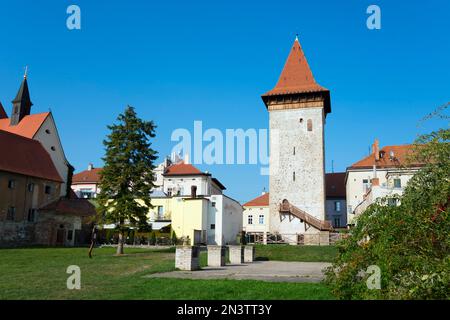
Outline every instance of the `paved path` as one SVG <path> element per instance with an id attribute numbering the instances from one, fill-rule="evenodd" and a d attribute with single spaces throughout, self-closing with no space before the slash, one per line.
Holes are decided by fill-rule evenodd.
<path id="1" fill-rule="evenodd" d="M 324 277 L 322 270 L 332 264 L 329 263 L 315 262 L 293 262 L 271 261 L 254 261 L 256 262 L 239 265 L 227 265 L 223 267 L 206 267 L 201 270 L 195 271 L 175 271 L 171 272 L 150 274 L 144 277 L 151 278 L 169 278 L 192 279 L 222 279 L 245 280 L 259 280 L 273 282 L 320 282 Z"/>

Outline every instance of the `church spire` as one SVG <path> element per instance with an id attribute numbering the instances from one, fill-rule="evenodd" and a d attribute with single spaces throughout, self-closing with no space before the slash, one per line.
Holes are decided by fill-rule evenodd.
<path id="1" fill-rule="evenodd" d="M 17 125 L 25 116 L 29 115 L 31 111 L 31 107 L 33 104 L 31 101 L 28 87 L 27 78 L 27 71 L 25 71 L 24 78 L 22 82 L 18 92 L 15 98 L 12 102 L 13 106 L 13 110 L 11 116 L 10 125 Z"/>

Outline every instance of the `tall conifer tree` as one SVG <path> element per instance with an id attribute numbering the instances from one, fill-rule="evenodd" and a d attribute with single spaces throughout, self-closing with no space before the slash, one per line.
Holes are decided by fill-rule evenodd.
<path id="1" fill-rule="evenodd" d="M 147 217 L 148 209 L 152 207 L 150 201 L 150 193 L 153 186 L 153 170 L 157 152 L 151 148 L 150 139 L 155 137 L 155 126 L 153 121 L 144 121 L 138 117 L 133 107 L 128 106 L 123 113 L 118 116 L 117 123 L 107 127 L 111 132 L 103 142 L 106 150 L 99 188 L 98 200 L 99 204 L 98 211 L 102 223 L 114 223 L 119 234 L 117 254 L 123 254 L 124 233 L 131 227 L 140 228 L 147 226 Z"/>

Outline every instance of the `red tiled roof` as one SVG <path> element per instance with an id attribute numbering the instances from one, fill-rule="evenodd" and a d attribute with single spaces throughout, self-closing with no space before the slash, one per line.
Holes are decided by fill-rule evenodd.
<path id="1" fill-rule="evenodd" d="M 3 107 L 3 106 L 0 101 L 0 119 L 3 119 L 8 118 L 7 114 Z"/>
<path id="2" fill-rule="evenodd" d="M 62 197 L 61 198 L 39 209 L 41 211 L 54 211 L 58 214 L 63 214 L 81 216 L 85 217 L 88 216 L 92 216 L 96 215 L 96 211 L 94 205 L 86 199 L 69 199 Z"/>
<path id="3" fill-rule="evenodd" d="M 30 115 L 25 116 L 18 124 L 14 126 L 10 126 L 10 119 L 6 118 L 0 119 L 0 130 L 4 130 L 27 138 L 33 138 L 46 119 L 50 115 L 50 111 L 45 113 L 42 113 Z"/>
<path id="4" fill-rule="evenodd" d="M 100 179 L 100 174 L 102 170 L 102 168 L 94 168 L 90 170 L 86 170 L 79 173 L 73 175 L 72 182 L 72 184 L 96 183 L 99 183 Z"/>
<path id="5" fill-rule="evenodd" d="M 353 164 L 349 169 L 363 169 L 372 168 L 374 164 L 378 168 L 384 168 L 397 167 L 401 165 L 405 165 L 407 159 L 413 152 L 413 145 L 398 145 L 396 146 L 387 146 L 383 147 L 380 151 L 380 157 L 378 161 L 375 158 L 375 154 L 373 153 L 359 161 Z M 392 150 L 394 157 L 392 160 L 390 154 Z M 414 164 L 419 166 L 422 164 Z"/>
<path id="6" fill-rule="evenodd" d="M 63 182 L 55 167 L 51 158 L 40 142 L 1 130 L 0 131 L 0 170 L 53 181 Z"/>
<path id="7" fill-rule="evenodd" d="M 346 173 L 344 172 L 342 173 L 328 173 L 325 175 L 326 197 L 334 197 L 345 198 L 346 196 L 346 190 L 345 179 Z"/>
<path id="8" fill-rule="evenodd" d="M 264 96 L 299 93 L 326 91 L 328 90 L 317 84 L 314 78 L 305 56 L 298 40 L 296 38 L 278 81 L 274 88 L 263 95 Z"/>
<path id="9" fill-rule="evenodd" d="M 179 162 L 181 163 L 174 164 L 168 167 L 163 175 L 167 176 L 186 175 L 206 175 L 206 174 L 190 164 L 186 164 L 183 162 Z"/>
<path id="10" fill-rule="evenodd" d="M 248 207 L 252 206 L 256 207 L 269 206 L 269 193 L 266 193 L 262 195 L 256 198 L 255 198 L 244 204 L 243 205 L 244 207 Z"/>

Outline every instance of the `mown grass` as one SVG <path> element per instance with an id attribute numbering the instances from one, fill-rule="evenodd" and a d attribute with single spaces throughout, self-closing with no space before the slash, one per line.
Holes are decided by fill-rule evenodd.
<path id="1" fill-rule="evenodd" d="M 30 249 L 0 249 L 0 299 L 329 299 L 333 298 L 329 290 L 324 284 L 302 283 L 274 283 L 258 281 L 236 280 L 197 280 L 145 278 L 147 274 L 174 270 L 174 249 L 154 251 L 156 250 L 126 248 L 125 256 L 114 256 L 115 248 L 96 248 L 92 259 L 87 258 L 87 248 L 34 248 Z M 78 265 L 81 270 L 81 290 L 68 290 L 66 286 L 67 277 L 71 276 L 65 272 L 69 265 Z M 202 262 L 204 266 L 205 257 Z"/>
<path id="2" fill-rule="evenodd" d="M 256 260 L 266 260 L 289 261 L 319 262 L 332 262 L 338 254 L 338 249 L 334 246 L 297 246 L 277 244 L 273 244 L 269 245 L 256 245 Z"/>

